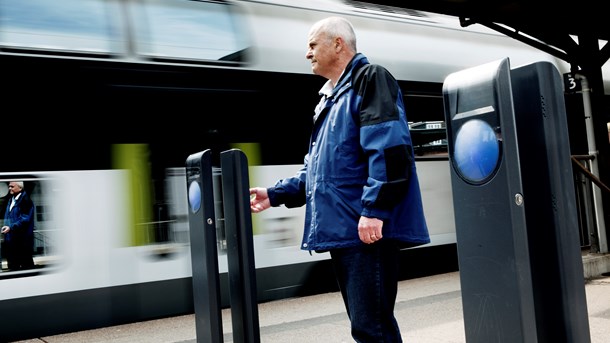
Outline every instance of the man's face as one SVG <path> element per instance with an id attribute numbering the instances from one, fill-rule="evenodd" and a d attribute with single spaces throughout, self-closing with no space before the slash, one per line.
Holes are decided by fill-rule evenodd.
<path id="1" fill-rule="evenodd" d="M 335 49 L 333 49 L 333 41 L 329 39 L 325 34 L 316 30 L 310 33 L 308 41 L 308 48 L 306 58 L 310 60 L 313 73 L 324 77 L 329 78 L 330 76 L 331 69 L 336 58 Z"/>
<path id="2" fill-rule="evenodd" d="M 15 195 L 13 194 L 17 194 L 22 191 L 21 190 L 21 189 L 17 183 L 13 182 L 9 182 L 9 186 L 8 184 L 10 194 Z"/>

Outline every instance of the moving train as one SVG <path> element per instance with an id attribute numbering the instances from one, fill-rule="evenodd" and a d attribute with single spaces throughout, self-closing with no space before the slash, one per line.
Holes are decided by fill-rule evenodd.
<path id="1" fill-rule="evenodd" d="M 444 126 L 442 83 L 450 73 L 506 57 L 514 66 L 541 61 L 552 61 L 562 73 L 570 70 L 566 64 L 549 55 L 483 27 L 460 27 L 458 18 L 355 1 L 327 0 L 289 1 L 88 0 L 24 1 L 0 1 L 0 71 L 3 83 L 4 158 L 0 166 L 0 208 L 7 205 L 9 180 L 23 180 L 36 205 L 35 270 L 8 271 L 4 260 L 0 280 L 0 341 L 4 342 L 191 313 L 193 305 L 185 162 L 190 155 L 210 148 L 217 166 L 220 152 L 237 148 L 247 154 L 250 185 L 272 185 L 277 179 L 293 174 L 300 166 L 306 151 L 318 92 L 325 80 L 313 74 L 305 57 L 307 33 L 312 23 L 330 15 L 346 16 L 355 26 L 360 51 L 392 72 L 402 87 L 417 156 L 417 164 L 432 243 L 403 251 L 403 279 L 457 269 L 455 227 Z M 328 254 L 310 254 L 299 249 L 304 210 L 279 207 L 252 216 L 258 302 L 336 290 Z M 226 246 L 221 211 L 217 211 L 217 243 L 223 306 L 228 306 Z"/>

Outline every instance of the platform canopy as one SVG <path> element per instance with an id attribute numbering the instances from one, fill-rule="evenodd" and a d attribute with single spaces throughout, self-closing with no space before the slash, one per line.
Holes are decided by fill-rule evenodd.
<path id="1" fill-rule="evenodd" d="M 610 40 L 610 26 L 608 22 L 608 15 L 603 1 L 593 1 L 589 0 L 561 2 L 554 1 L 476 0 L 369 0 L 367 1 L 348 1 L 355 4 L 366 3 L 379 5 L 381 9 L 391 11 L 391 7 L 405 8 L 443 14 L 458 17 L 463 26 L 478 24 L 483 25 L 526 43 L 555 56 L 571 64 L 585 70 L 591 62 L 599 69 L 610 57 L 610 45 L 599 46 L 599 40 L 606 41 Z"/>

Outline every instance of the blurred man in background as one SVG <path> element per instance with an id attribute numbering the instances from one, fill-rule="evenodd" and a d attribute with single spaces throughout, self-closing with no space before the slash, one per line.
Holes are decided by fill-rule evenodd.
<path id="1" fill-rule="evenodd" d="M 4 236 L 4 251 L 7 261 L 9 271 L 29 269 L 34 268 L 33 255 L 33 245 L 34 241 L 33 237 L 35 208 L 33 203 L 29 196 L 25 191 L 23 181 L 11 181 L 8 186 L 11 197 L 7 205 L 4 218 L 4 225 L 0 231 Z"/>

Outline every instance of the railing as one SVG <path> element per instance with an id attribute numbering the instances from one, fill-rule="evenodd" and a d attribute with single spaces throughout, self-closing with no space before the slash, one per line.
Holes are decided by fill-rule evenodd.
<path id="1" fill-rule="evenodd" d="M 57 230 L 49 229 L 44 230 L 35 228 L 34 233 L 34 247 L 33 256 L 47 256 L 55 254 L 56 252 L 57 243 L 55 237 Z"/>
<path id="2" fill-rule="evenodd" d="M 589 161 L 593 160 L 594 156 L 588 155 L 572 155 L 571 159 L 575 167 L 574 172 L 574 177 L 578 211 L 581 248 L 589 248 L 591 252 L 595 253 L 599 252 L 599 245 L 595 215 L 596 210 L 593 195 L 593 190 L 594 184 L 603 191 L 610 193 L 610 188 L 601 182 L 599 178 L 590 172 L 589 167 Z M 585 160 L 585 164 L 580 162 Z"/>

